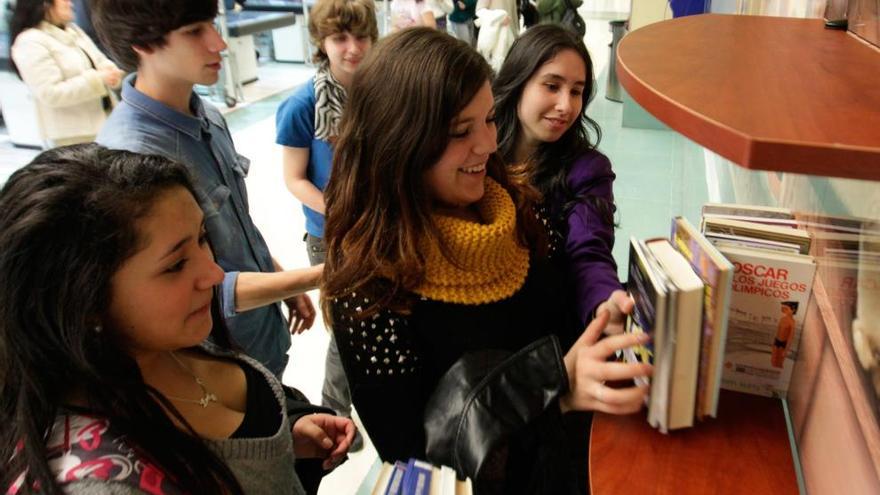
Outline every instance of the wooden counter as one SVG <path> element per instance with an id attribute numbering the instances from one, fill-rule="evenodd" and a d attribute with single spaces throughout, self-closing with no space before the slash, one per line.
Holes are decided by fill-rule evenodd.
<path id="1" fill-rule="evenodd" d="M 617 416 L 598 413 L 594 415 L 591 433 L 589 461 L 591 495 L 642 494 L 673 494 L 680 495 L 713 493 L 721 495 L 738 494 L 748 495 L 761 494 L 786 495 L 799 492 L 781 400 L 722 390 L 719 403 L 719 417 L 698 424 L 693 428 L 675 431 L 666 436 L 648 425 L 644 413 L 626 416 Z"/>
<path id="2" fill-rule="evenodd" d="M 617 74 L 623 86 L 640 105 L 668 126 L 707 148 L 746 168 L 863 179 L 880 180 L 880 50 L 843 31 L 824 29 L 822 20 L 709 14 L 679 18 L 648 25 L 625 36 L 618 46 Z"/>

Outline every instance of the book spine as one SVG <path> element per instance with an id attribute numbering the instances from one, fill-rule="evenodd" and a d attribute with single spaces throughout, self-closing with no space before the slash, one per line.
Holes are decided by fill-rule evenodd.
<path id="1" fill-rule="evenodd" d="M 407 465 L 406 472 L 402 484 L 402 495 L 429 495 L 430 490 L 433 466 L 431 464 L 415 459 L 411 459 Z"/>
<path id="2" fill-rule="evenodd" d="M 394 468 L 384 493 L 386 495 L 402 495 L 402 485 L 405 474 L 407 470 L 407 464 L 400 461 L 394 463 Z"/>

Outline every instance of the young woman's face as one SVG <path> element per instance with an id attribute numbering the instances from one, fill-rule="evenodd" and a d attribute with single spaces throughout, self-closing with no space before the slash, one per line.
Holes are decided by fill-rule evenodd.
<path id="1" fill-rule="evenodd" d="M 434 201 L 442 206 L 450 208 L 459 208 L 468 206 L 480 200 L 484 193 L 484 182 L 486 174 L 486 165 L 490 155 L 497 150 L 497 134 L 494 120 L 495 116 L 494 103 L 490 85 L 488 80 L 473 98 L 452 121 L 450 128 L 450 141 L 439 160 L 425 172 L 425 180 L 428 191 Z"/>
<path id="2" fill-rule="evenodd" d="M 556 141 L 580 118 L 583 107 L 583 95 L 586 84 L 586 67 L 582 58 L 573 50 L 568 49 L 562 51 L 538 68 L 524 86 L 517 108 L 517 115 L 521 126 L 520 139 L 533 146 L 543 143 Z"/>
<path id="3" fill-rule="evenodd" d="M 192 195 L 183 187 L 175 187 L 160 195 L 147 215 L 136 223 L 139 240 L 139 251 L 125 261 L 111 280 L 111 301 L 106 323 L 119 332 L 132 355 L 178 349 L 197 345 L 209 335 L 213 324 L 211 313 L 212 288 L 223 280 L 224 273 L 215 262 L 206 241 L 202 212 Z"/>
<path id="4" fill-rule="evenodd" d="M 73 0 L 54 0 L 46 12 L 46 20 L 56 24 L 66 24 L 74 20 Z"/>
<path id="5" fill-rule="evenodd" d="M 327 55 L 332 73 L 338 79 L 350 80 L 353 75 L 372 45 L 372 41 L 369 35 L 356 35 L 348 31 L 344 31 L 327 36 L 322 43 L 323 52 Z"/>

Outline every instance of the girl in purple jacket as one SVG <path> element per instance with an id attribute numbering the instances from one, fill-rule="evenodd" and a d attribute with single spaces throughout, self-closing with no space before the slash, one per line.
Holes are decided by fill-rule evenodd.
<path id="1" fill-rule="evenodd" d="M 576 308 L 582 324 L 588 323 L 602 304 L 609 308 L 616 330 L 621 331 L 625 313 L 631 311 L 632 303 L 622 290 L 612 252 L 614 241 L 614 206 L 612 186 L 615 177 L 608 158 L 598 151 L 591 139 L 591 129 L 599 142 L 601 135 L 600 126 L 584 112 L 594 90 L 591 58 L 582 41 L 561 27 L 549 24 L 532 27 L 514 43 L 493 85 L 500 153 L 509 165 L 511 174 L 534 186 L 543 195 L 539 215 L 548 221 L 555 247 L 564 251 L 574 291 Z"/>

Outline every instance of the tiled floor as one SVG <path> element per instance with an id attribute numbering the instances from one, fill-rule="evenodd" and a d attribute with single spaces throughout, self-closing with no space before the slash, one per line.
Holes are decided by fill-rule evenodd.
<path id="1" fill-rule="evenodd" d="M 587 112 L 602 126 L 603 136 L 599 149 L 609 156 L 617 174 L 615 186 L 619 226 L 614 253 L 619 265 L 621 278 L 625 278 L 628 238 L 667 235 L 672 214 L 684 214 L 692 219 L 698 218 L 699 207 L 707 198 L 706 175 L 701 148 L 665 130 L 621 128 L 621 104 L 604 99 L 611 37 L 606 20 L 620 16 L 602 14 L 601 19 L 587 19 L 587 43 L 592 55 L 597 76 L 598 91 Z M 247 180 L 252 215 L 278 261 L 285 267 L 307 266 L 308 262 L 303 241 L 303 217 L 298 202 L 289 194 L 283 183 L 279 148 L 274 143 L 275 130 L 274 113 L 278 105 L 291 91 L 287 89 L 260 100 L 241 105 L 226 115 L 239 152 L 252 160 L 251 172 Z M 290 365 L 284 375 L 284 381 L 300 389 L 314 402 L 319 402 L 328 335 L 320 318 L 312 330 L 293 338 Z M 325 479 L 320 490 L 322 494 L 354 494 L 376 459 L 376 452 L 367 441 L 367 446 Z M 313 69 L 297 64 L 275 64 L 264 69 L 267 87 L 260 90 L 265 94 L 272 94 L 284 87 L 292 89 L 312 75 Z M 0 183 L 4 182 L 10 173 L 31 159 L 36 151 L 13 148 L 0 134 Z M 311 295 L 317 306 L 318 293 Z"/>

